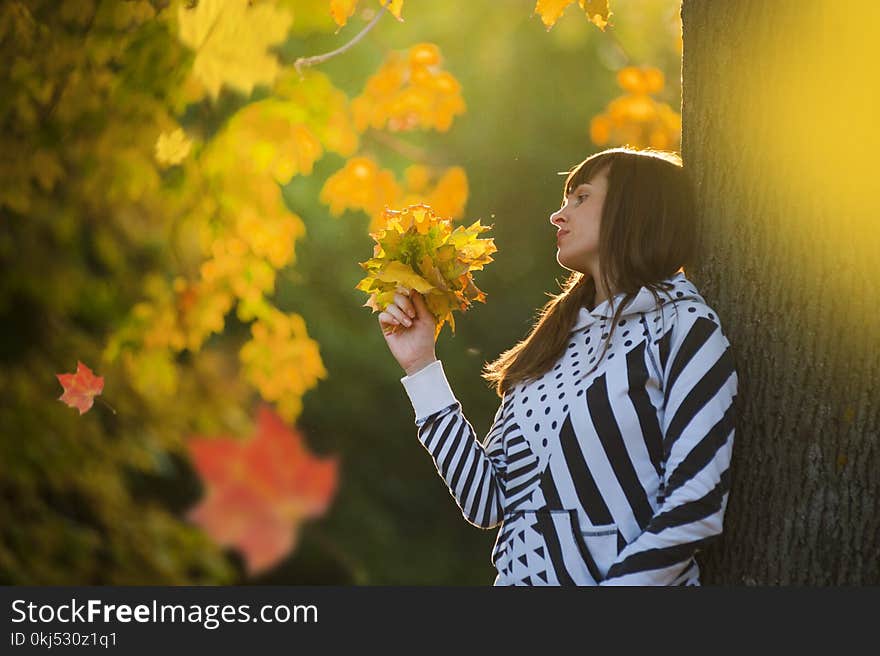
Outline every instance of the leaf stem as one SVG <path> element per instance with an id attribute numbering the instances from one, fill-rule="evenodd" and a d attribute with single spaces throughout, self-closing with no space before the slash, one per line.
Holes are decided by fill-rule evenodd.
<path id="1" fill-rule="evenodd" d="M 391 134 L 377 130 L 371 129 L 368 133 L 370 137 L 395 151 L 413 161 L 425 163 L 433 166 L 440 167 L 442 165 L 436 157 L 430 156 L 426 150 L 420 147 L 405 141 Z"/>
<path id="2" fill-rule="evenodd" d="M 109 408 L 113 413 L 115 416 L 116 412 L 115 409 L 114 409 L 100 396 L 98 396 L 94 398 L 96 398 Z"/>
<path id="3" fill-rule="evenodd" d="M 348 50 L 360 40 L 378 21 L 384 14 L 390 4 L 391 0 L 387 0 L 387 3 L 380 0 L 382 8 L 365 28 L 355 36 L 352 40 L 335 50 L 322 54 L 306 57 L 301 57 L 295 60 L 294 65 L 301 79 L 303 78 L 302 68 L 306 66 L 312 66 L 323 62 Z"/>
<path id="4" fill-rule="evenodd" d="M 634 60 L 617 35 L 615 30 L 609 29 L 603 32 L 628 62 L 624 65 L 631 65 Z"/>

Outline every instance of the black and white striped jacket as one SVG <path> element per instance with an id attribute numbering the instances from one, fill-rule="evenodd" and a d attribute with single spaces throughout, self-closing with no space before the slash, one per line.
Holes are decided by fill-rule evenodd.
<path id="1" fill-rule="evenodd" d="M 486 438 L 478 441 L 437 360 L 401 380 L 415 411 L 418 435 L 468 522 L 484 529 L 501 526 L 490 559 L 497 571 L 494 585 L 699 585 L 699 569 L 693 554 L 720 534 L 728 499 L 738 380 L 732 352 L 716 315 L 681 271 L 668 279 L 674 286 L 659 308 L 649 290 L 643 288 L 622 313 L 610 347 L 596 370 L 588 374 L 600 352 L 615 308 L 607 300 L 591 311 L 583 307 L 570 333 L 570 344 L 553 368 L 537 380 L 519 384 L 505 393 Z"/>

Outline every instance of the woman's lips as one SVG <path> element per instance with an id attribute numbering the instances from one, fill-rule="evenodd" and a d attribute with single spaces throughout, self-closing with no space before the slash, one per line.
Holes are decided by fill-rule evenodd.
<path id="1" fill-rule="evenodd" d="M 559 231 L 557 234 L 557 245 L 561 240 L 561 239 L 564 235 L 568 234 L 568 231 Z"/>

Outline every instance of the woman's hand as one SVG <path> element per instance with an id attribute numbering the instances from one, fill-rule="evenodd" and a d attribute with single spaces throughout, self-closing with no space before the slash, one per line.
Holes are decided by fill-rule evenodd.
<path id="1" fill-rule="evenodd" d="M 389 304 L 387 308 L 379 314 L 379 322 L 390 350 L 407 375 L 414 373 L 437 359 L 434 347 L 434 335 L 436 328 L 436 321 L 427 306 L 422 295 L 417 291 L 404 289 L 402 293 L 395 293 L 394 302 Z"/>

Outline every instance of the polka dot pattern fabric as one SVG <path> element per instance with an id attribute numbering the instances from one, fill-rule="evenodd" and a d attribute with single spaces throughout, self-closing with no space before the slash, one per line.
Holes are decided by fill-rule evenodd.
<path id="1" fill-rule="evenodd" d="M 699 568 L 694 555 L 701 545 L 719 534 L 727 503 L 737 381 L 731 350 L 716 314 L 681 271 L 667 280 L 671 288 L 658 291 L 659 301 L 645 286 L 622 310 L 612 335 L 611 322 L 624 294 L 619 294 L 591 309 L 581 308 L 568 334 L 565 351 L 545 374 L 508 390 L 485 438 L 479 441 L 449 387 L 439 361 L 402 380 L 416 411 L 419 440 L 434 459 L 437 469 L 468 521 L 485 529 L 501 525 L 490 559 L 498 572 L 493 585 L 699 585 Z M 611 342 L 604 354 L 604 339 Z"/>
<path id="2" fill-rule="evenodd" d="M 624 294 L 613 296 L 614 306 L 608 299 L 592 310 L 582 307 L 571 331 L 566 350 L 551 370 L 537 380 L 517 385 L 511 392 L 514 417 L 528 439 L 542 467 L 548 460 L 551 435 L 555 435 L 574 402 L 583 402 L 586 391 L 592 382 L 617 362 L 624 362 L 628 353 L 637 349 L 645 350 L 645 358 L 655 357 L 651 369 L 658 387 L 662 375 L 658 368 L 660 340 L 675 320 L 674 314 L 678 311 L 698 312 L 714 320 L 714 315 L 694 286 L 681 272 L 667 280 L 674 286 L 669 293 L 659 292 L 662 305 L 659 309 L 653 296 L 645 287 L 634 297 L 621 314 L 611 342 L 603 356 L 604 342 L 608 337 L 614 312 Z"/>

